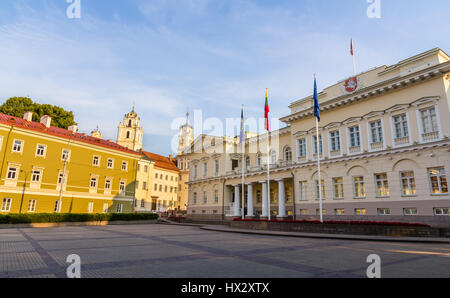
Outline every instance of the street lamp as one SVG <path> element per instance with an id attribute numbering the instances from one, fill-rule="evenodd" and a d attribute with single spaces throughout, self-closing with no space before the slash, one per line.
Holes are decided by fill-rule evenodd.
<path id="1" fill-rule="evenodd" d="M 28 174 L 32 171 L 30 171 L 20 170 L 21 173 L 25 173 L 25 178 L 23 186 L 21 201 L 19 212 L 20 215 L 22 212 L 23 201 L 24 199 L 26 187 L 27 179 Z"/>

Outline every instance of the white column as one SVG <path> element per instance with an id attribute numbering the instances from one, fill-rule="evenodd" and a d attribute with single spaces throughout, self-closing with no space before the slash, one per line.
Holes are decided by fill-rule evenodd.
<path id="1" fill-rule="evenodd" d="M 278 217 L 283 218 L 287 217 L 286 216 L 285 196 L 285 188 L 284 181 L 282 178 L 281 180 L 277 180 L 278 182 L 278 200 L 279 206 Z"/>
<path id="2" fill-rule="evenodd" d="M 259 183 L 263 184 L 262 185 L 262 217 L 264 217 L 268 218 L 268 206 L 267 201 L 268 197 L 267 188 L 267 181 L 264 181 Z"/>
<path id="3" fill-rule="evenodd" d="M 248 217 L 252 217 L 254 216 L 253 201 L 253 185 L 254 184 L 250 183 L 248 184 L 247 185 L 247 215 Z"/>
<path id="4" fill-rule="evenodd" d="M 234 188 L 235 188 L 235 192 L 234 209 L 234 216 L 237 217 L 241 216 L 240 203 L 240 190 L 239 185 L 235 185 Z"/>

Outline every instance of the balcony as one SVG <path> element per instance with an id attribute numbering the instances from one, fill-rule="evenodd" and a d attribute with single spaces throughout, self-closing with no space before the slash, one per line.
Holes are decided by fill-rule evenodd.
<path id="1" fill-rule="evenodd" d="M 370 146 L 371 150 L 382 150 L 384 147 L 384 143 L 382 142 L 378 142 L 374 143 L 371 143 Z"/>
<path id="2" fill-rule="evenodd" d="M 361 150 L 361 146 L 353 146 L 349 148 L 349 152 L 350 154 L 359 153 Z"/>
<path id="3" fill-rule="evenodd" d="M 422 138 L 424 142 L 428 142 L 436 140 L 440 139 L 439 138 L 439 132 L 432 132 L 430 133 L 426 133 L 422 134 Z"/>
<path id="4" fill-rule="evenodd" d="M 406 145 L 410 143 L 410 138 L 408 137 L 404 137 L 400 138 L 396 138 L 394 141 L 394 145 L 396 146 L 399 146 Z"/>

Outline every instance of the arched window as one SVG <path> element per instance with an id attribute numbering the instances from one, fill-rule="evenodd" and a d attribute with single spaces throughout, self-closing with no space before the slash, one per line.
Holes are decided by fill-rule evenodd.
<path id="1" fill-rule="evenodd" d="M 292 161 L 292 151 L 290 147 L 286 147 L 284 151 L 284 157 L 285 161 L 289 162 Z"/>
<path id="2" fill-rule="evenodd" d="M 132 127 L 132 120 L 130 119 L 128 123 L 128 127 Z"/>
<path id="3" fill-rule="evenodd" d="M 126 136 L 127 139 L 130 139 L 131 135 L 130 131 L 127 131 Z"/>

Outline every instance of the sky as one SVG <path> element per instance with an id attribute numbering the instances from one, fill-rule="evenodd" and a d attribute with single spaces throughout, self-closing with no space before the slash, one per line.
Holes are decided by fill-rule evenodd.
<path id="1" fill-rule="evenodd" d="M 67 18 L 67 0 L 1 0 L 0 5 L 0 103 L 13 96 L 27 96 L 38 102 L 58 105 L 73 112 L 82 132 L 89 133 L 98 126 L 106 139 L 116 140 L 118 124 L 134 105 L 144 128 L 144 150 L 165 155 L 173 154 L 171 143 L 179 125 L 187 111 L 201 110 L 203 119 L 215 117 L 220 119 L 240 117 L 241 104 L 245 104 L 247 117 L 264 117 L 265 88 L 269 88 L 271 117 L 280 118 L 289 114 L 289 103 L 313 94 L 313 74 L 317 73 L 319 90 L 353 75 L 352 59 L 349 52 L 350 38 L 354 38 L 358 73 L 378 66 L 394 64 L 401 60 L 437 47 L 450 52 L 450 28 L 448 18 L 450 0 L 413 1 L 409 0 L 381 0 L 381 18 L 369 18 L 366 12 L 370 4 L 365 0 L 88 0 L 81 0 L 81 18 Z"/>

